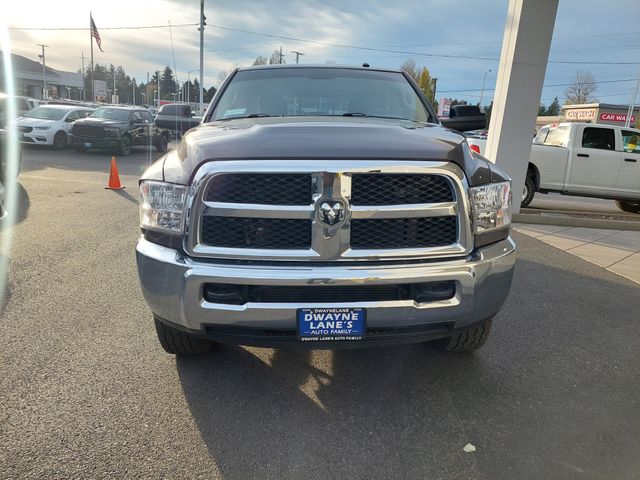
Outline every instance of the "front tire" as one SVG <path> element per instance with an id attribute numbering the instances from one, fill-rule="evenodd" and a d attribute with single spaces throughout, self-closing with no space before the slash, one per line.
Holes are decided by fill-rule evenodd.
<path id="1" fill-rule="evenodd" d="M 482 347 L 486 341 L 489 335 L 493 319 L 491 318 L 475 326 L 457 333 L 436 343 L 435 346 L 444 350 L 452 352 L 472 352 Z"/>
<path id="2" fill-rule="evenodd" d="M 67 136 L 65 132 L 60 131 L 56 133 L 54 137 L 53 144 L 54 149 L 59 150 L 60 150 L 64 149 L 67 145 Z"/>
<path id="3" fill-rule="evenodd" d="M 122 156 L 126 156 L 130 155 L 131 151 L 131 138 L 126 135 L 122 137 L 121 142 L 119 149 L 119 154 Z"/>
<path id="4" fill-rule="evenodd" d="M 617 200 L 616 205 L 622 210 L 629 213 L 633 213 L 637 214 L 640 213 L 640 202 L 633 202 L 629 201 Z"/>
<path id="5" fill-rule="evenodd" d="M 524 188 L 523 195 L 521 203 L 521 208 L 527 208 L 532 201 L 534 197 L 535 191 L 536 189 L 534 180 L 531 175 L 527 175 Z"/>
<path id="6" fill-rule="evenodd" d="M 166 135 L 161 135 L 158 141 L 155 146 L 156 150 L 159 152 L 166 152 L 168 147 L 168 139 Z"/>
<path id="7" fill-rule="evenodd" d="M 212 349 L 214 342 L 202 339 L 185 333 L 179 330 L 169 326 L 154 317 L 154 321 L 158 339 L 164 350 L 168 353 L 176 355 L 184 355 L 189 356 L 200 355 L 208 352 Z"/>

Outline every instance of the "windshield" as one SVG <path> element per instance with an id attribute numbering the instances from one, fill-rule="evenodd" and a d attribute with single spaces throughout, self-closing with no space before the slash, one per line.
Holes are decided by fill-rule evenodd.
<path id="1" fill-rule="evenodd" d="M 127 110 L 112 108 L 98 108 L 91 116 L 92 118 L 107 119 L 111 120 L 126 121 L 129 119 L 129 111 Z"/>
<path id="2" fill-rule="evenodd" d="M 58 109 L 42 107 L 38 107 L 23 114 L 24 117 L 47 120 L 61 120 L 69 110 Z"/>
<path id="3" fill-rule="evenodd" d="M 570 127 L 566 125 L 564 126 L 552 126 L 542 127 L 534 139 L 534 143 L 552 146 L 561 146 L 566 147 L 568 142 Z"/>
<path id="4" fill-rule="evenodd" d="M 364 116 L 401 119 L 417 122 L 427 122 L 429 118 L 428 112 L 417 93 L 401 73 L 339 68 L 288 68 L 284 69 L 267 69 L 245 70 L 237 72 L 223 94 L 213 113 L 212 120 L 220 120 L 256 116 Z"/>

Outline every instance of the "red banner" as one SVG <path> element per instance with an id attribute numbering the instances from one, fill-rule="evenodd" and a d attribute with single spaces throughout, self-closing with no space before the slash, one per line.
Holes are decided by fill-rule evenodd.
<path id="1" fill-rule="evenodd" d="M 610 113 L 602 112 L 604 113 L 601 113 L 599 118 L 604 121 L 619 122 L 623 123 L 627 121 L 627 116 L 626 114 L 622 114 Z M 631 123 L 635 123 L 635 116 L 632 115 L 631 119 Z"/>

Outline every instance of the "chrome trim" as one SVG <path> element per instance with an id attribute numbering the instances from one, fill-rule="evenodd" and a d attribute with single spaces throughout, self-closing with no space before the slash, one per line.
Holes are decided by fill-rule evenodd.
<path id="1" fill-rule="evenodd" d="M 185 204 L 184 249 L 192 257 L 263 260 L 324 260 L 328 261 L 355 260 L 414 259 L 463 256 L 471 252 L 473 243 L 467 181 L 461 168 L 453 163 L 436 161 L 369 160 L 270 160 L 248 161 L 231 161 L 207 162 L 198 169 L 189 188 Z M 212 247 L 202 244 L 200 223 L 203 215 L 214 215 L 259 218 L 281 218 L 312 219 L 312 240 L 310 249 L 280 250 Z M 439 247 L 400 249 L 350 249 L 351 219 L 449 216 L 458 215 L 458 238 L 454 244 Z M 309 173 L 312 177 L 313 192 L 310 205 L 293 206 L 206 202 L 204 196 L 208 182 L 216 175 L 228 173 Z M 422 204 L 370 206 L 350 206 L 351 194 L 351 175 L 358 173 L 407 173 L 443 175 L 449 182 L 455 197 L 453 202 Z M 333 199 L 343 201 L 348 207 L 343 221 L 331 228 L 318 222 L 317 205 Z"/>

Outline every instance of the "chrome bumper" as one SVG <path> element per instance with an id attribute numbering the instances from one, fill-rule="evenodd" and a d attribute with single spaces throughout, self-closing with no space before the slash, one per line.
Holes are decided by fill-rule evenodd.
<path id="1" fill-rule="evenodd" d="M 296 309 L 318 307 L 367 307 L 367 326 L 373 328 L 414 326 L 448 322 L 456 329 L 490 318 L 500 309 L 510 289 L 515 259 L 515 243 L 510 238 L 477 250 L 466 257 L 454 260 L 404 265 L 372 265 L 290 266 L 217 264 L 182 256 L 175 251 L 140 238 L 136 248 L 138 272 L 143 294 L 153 313 L 162 319 L 190 331 L 203 334 L 207 325 L 272 329 L 296 329 Z M 414 300 L 396 301 L 320 304 L 294 303 L 248 303 L 244 305 L 213 304 L 203 298 L 203 283 L 232 283 L 248 285 L 346 285 L 433 282 L 437 281 L 456 281 L 457 285 L 455 296 L 448 300 L 416 304 Z"/>

